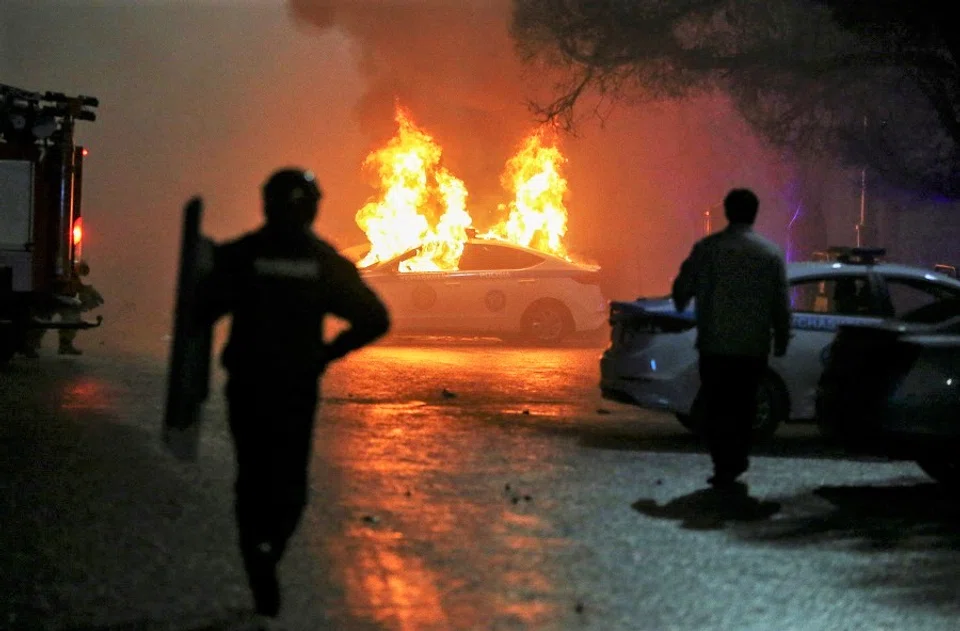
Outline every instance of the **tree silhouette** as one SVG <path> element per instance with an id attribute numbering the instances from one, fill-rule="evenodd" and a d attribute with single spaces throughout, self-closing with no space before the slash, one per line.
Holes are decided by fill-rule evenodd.
<path id="1" fill-rule="evenodd" d="M 766 139 L 801 156 L 833 155 L 845 165 L 868 168 L 888 183 L 920 193 L 960 197 L 960 69 L 957 64 L 960 39 L 951 29 L 949 5 L 941 0 L 617 0 L 514 0 L 512 32 L 522 57 L 529 62 L 541 62 L 560 71 L 550 100 L 530 104 L 540 116 L 572 129 L 581 119 L 586 95 L 634 104 L 691 97 L 719 90 L 731 96 L 744 118 Z"/>

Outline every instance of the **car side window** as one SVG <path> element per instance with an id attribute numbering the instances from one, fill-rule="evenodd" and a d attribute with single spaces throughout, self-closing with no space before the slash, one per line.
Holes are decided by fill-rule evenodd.
<path id="1" fill-rule="evenodd" d="M 512 270 L 529 268 L 541 262 L 542 258 L 531 253 L 495 245 L 468 243 L 464 247 L 459 266 L 460 271 L 499 270 Z"/>
<path id="2" fill-rule="evenodd" d="M 842 276 L 819 279 L 804 279 L 791 283 L 790 290 L 791 309 L 796 312 L 841 315 L 874 315 L 875 311 L 868 278 L 864 276 Z"/>
<path id="3" fill-rule="evenodd" d="M 910 322 L 929 323 L 939 322 L 960 314 L 960 291 L 943 285 L 904 278 L 888 278 L 886 282 L 887 292 L 895 318 Z"/>

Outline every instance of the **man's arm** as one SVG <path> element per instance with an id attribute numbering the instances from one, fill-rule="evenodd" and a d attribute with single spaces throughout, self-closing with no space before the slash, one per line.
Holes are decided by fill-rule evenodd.
<path id="1" fill-rule="evenodd" d="M 674 281 L 672 288 L 672 300 L 677 311 L 681 312 L 685 310 L 691 299 L 694 298 L 696 290 L 696 279 L 698 274 L 699 260 L 699 250 L 698 245 L 695 245 L 687 259 L 682 264 L 678 275 Z"/>
<path id="2" fill-rule="evenodd" d="M 213 265 L 210 275 L 202 280 L 198 293 L 197 315 L 202 324 L 210 326 L 233 309 L 236 292 L 236 280 L 233 274 L 234 260 L 237 256 L 237 246 L 232 244 L 214 246 L 213 253 Z"/>
<path id="3" fill-rule="evenodd" d="M 775 291 L 773 297 L 774 302 L 772 306 L 774 341 L 774 355 L 781 358 L 786 352 L 790 338 L 791 310 L 789 296 L 789 289 L 786 272 L 786 267 L 783 258 L 778 256 L 776 260 L 775 276 Z"/>
<path id="4" fill-rule="evenodd" d="M 337 257 L 332 264 L 334 273 L 331 282 L 330 293 L 331 299 L 331 312 L 350 323 L 350 327 L 340 333 L 327 347 L 327 361 L 335 360 L 372 342 L 383 335 L 389 330 L 390 322 L 386 307 L 376 294 L 364 283 L 355 266 L 345 258 Z"/>

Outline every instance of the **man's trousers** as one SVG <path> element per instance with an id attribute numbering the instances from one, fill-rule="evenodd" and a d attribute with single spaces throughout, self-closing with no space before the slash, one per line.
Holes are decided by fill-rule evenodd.
<path id="1" fill-rule="evenodd" d="M 752 444 L 752 428 L 757 412 L 757 401 L 759 386 L 767 365 L 766 357 L 723 355 L 701 353 L 699 363 L 701 386 L 700 395 L 704 411 L 702 427 L 709 447 L 716 475 L 720 478 L 735 478 L 748 469 L 750 452 Z"/>
<path id="2" fill-rule="evenodd" d="M 236 461 L 235 507 L 241 553 L 259 613 L 275 616 L 280 605 L 274 572 L 290 538 L 296 529 L 307 501 L 308 475 L 314 420 L 318 399 L 318 376 L 261 376 L 256 377 L 231 377 L 227 387 L 230 427 L 234 442 Z"/>

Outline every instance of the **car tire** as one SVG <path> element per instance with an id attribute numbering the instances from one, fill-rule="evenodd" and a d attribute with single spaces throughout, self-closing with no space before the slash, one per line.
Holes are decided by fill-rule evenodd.
<path id="1" fill-rule="evenodd" d="M 764 440 L 773 436 L 779 427 L 789 419 L 789 401 L 785 386 L 779 376 L 771 371 L 767 371 L 761 381 L 758 396 L 758 405 L 757 416 L 753 428 L 755 440 Z"/>
<path id="2" fill-rule="evenodd" d="M 960 487 L 960 459 L 955 458 L 932 456 L 916 459 L 917 464 L 925 473 L 938 482 L 944 485 L 952 487 Z"/>
<path id="3" fill-rule="evenodd" d="M 567 307 L 557 300 L 549 299 L 543 299 L 535 302 L 527 308 L 521 319 L 521 332 L 525 342 L 540 345 L 553 345 L 559 343 L 573 331 L 573 319 Z"/>
<path id="4" fill-rule="evenodd" d="M 773 436 L 781 424 L 787 421 L 789 414 L 789 402 L 783 382 L 775 373 L 769 371 L 762 377 L 758 393 L 758 412 L 753 429 L 753 436 L 755 441 L 763 441 Z M 695 400 L 689 414 L 677 413 L 676 417 L 682 426 L 694 433 L 701 433 L 703 418 L 699 395 Z"/>

